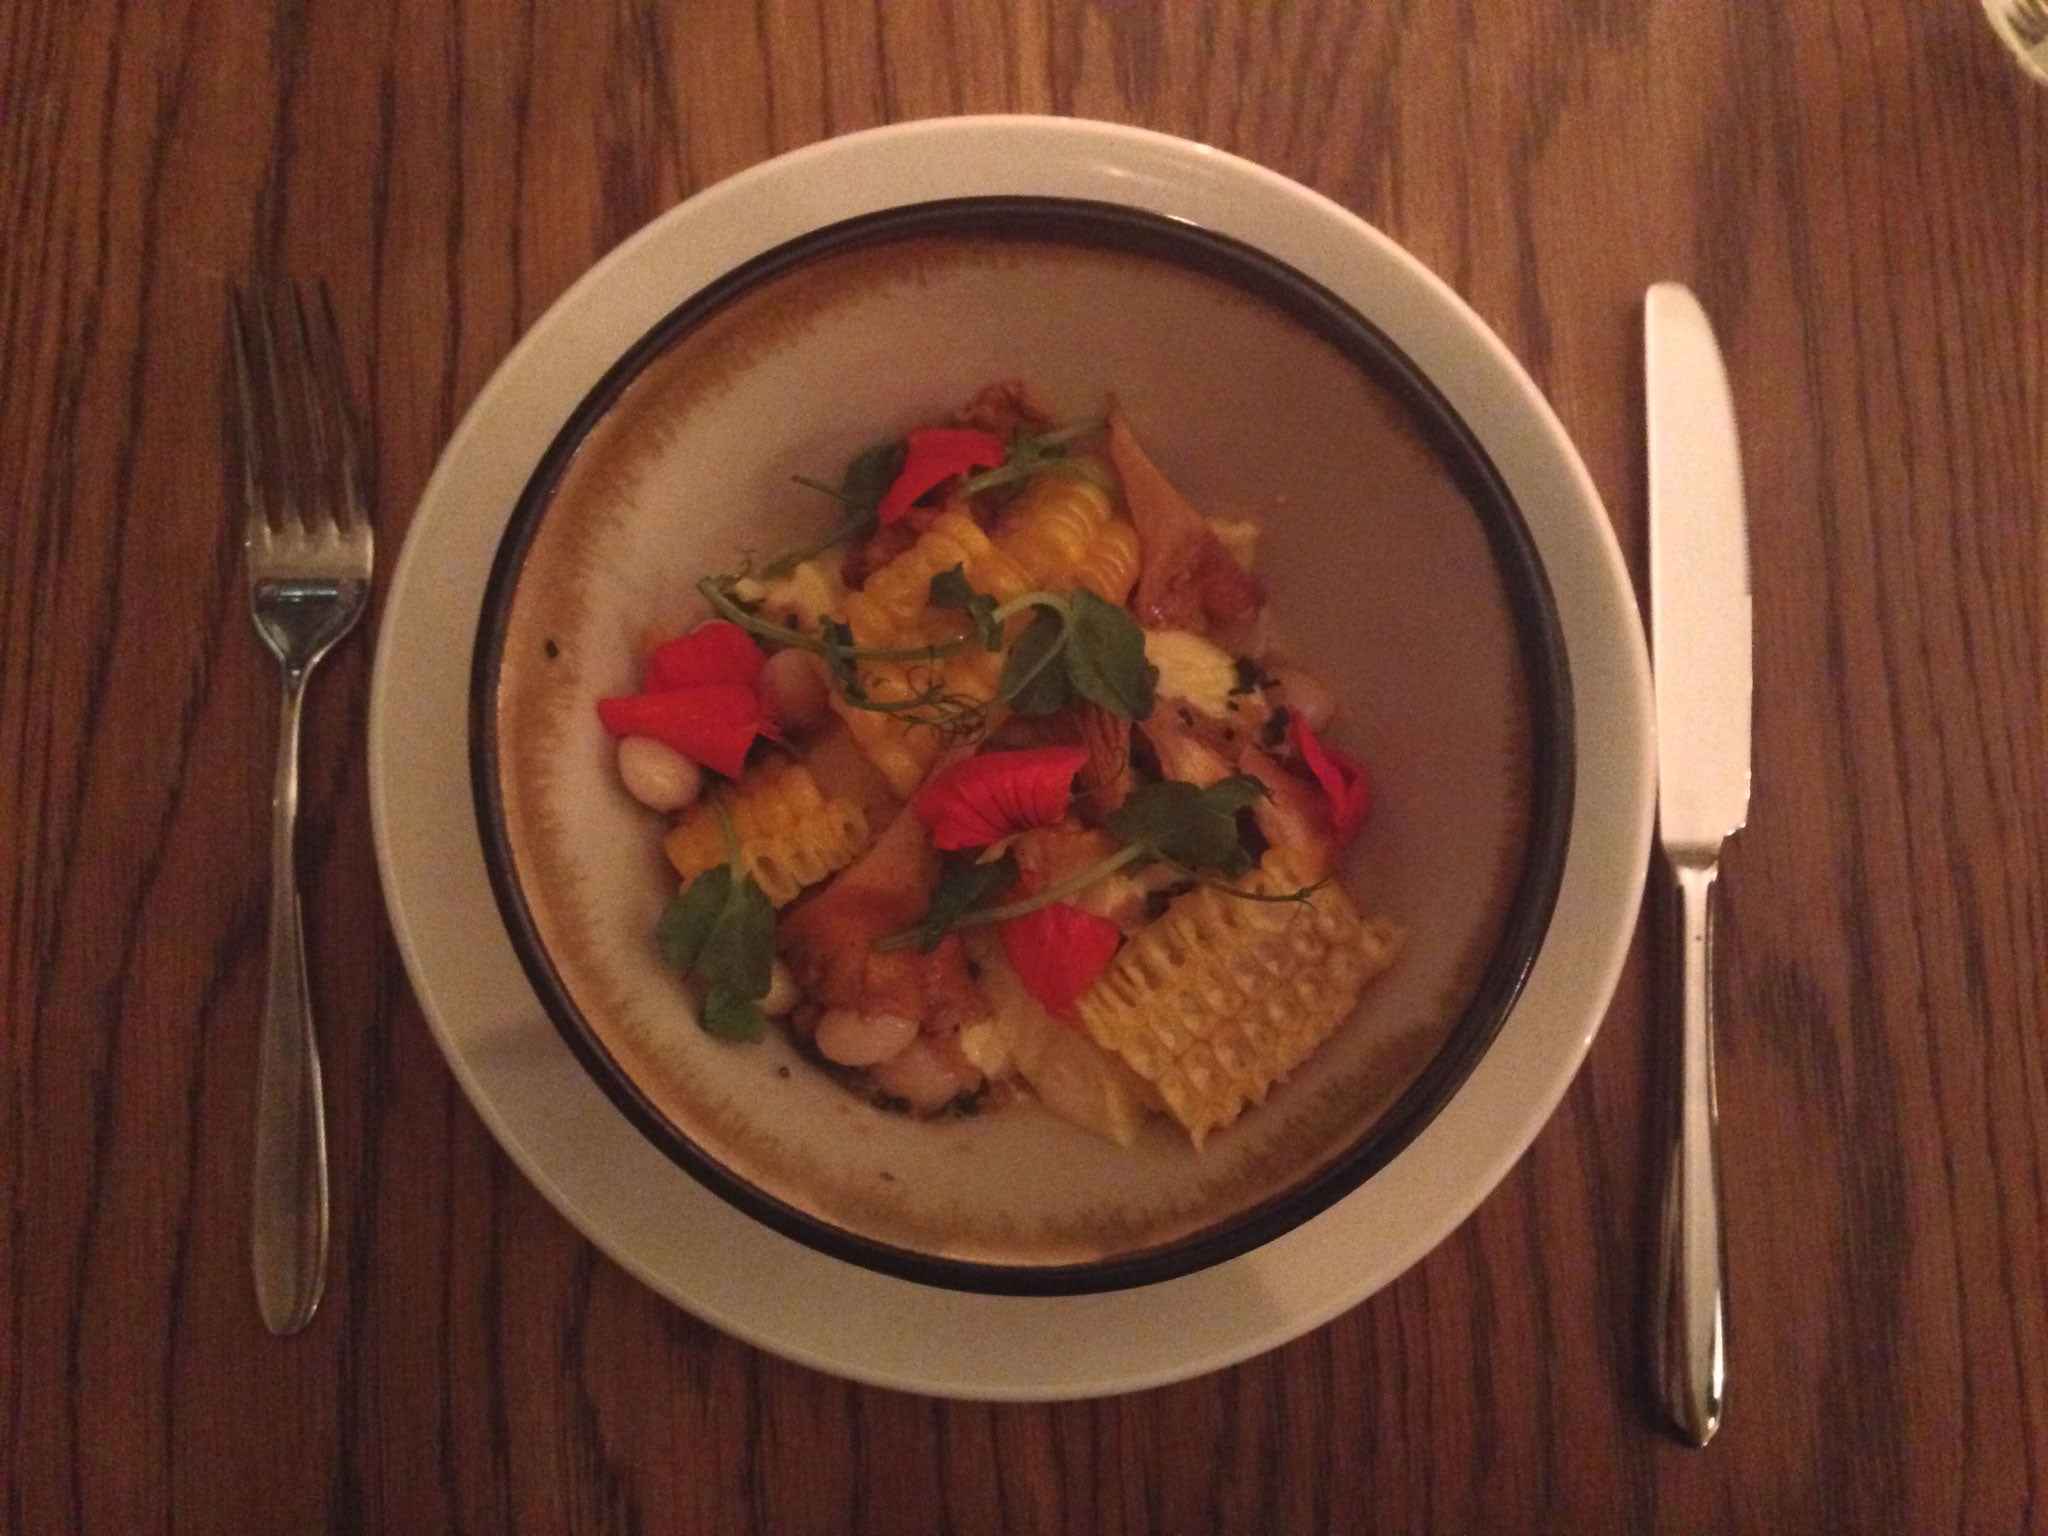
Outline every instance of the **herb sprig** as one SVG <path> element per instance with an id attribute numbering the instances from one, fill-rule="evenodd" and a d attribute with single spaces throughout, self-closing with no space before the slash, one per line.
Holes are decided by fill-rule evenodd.
<path id="1" fill-rule="evenodd" d="M 665 958 L 687 979 L 702 983 L 699 1023 L 709 1033 L 729 1040 L 750 1042 L 761 1039 L 767 1027 L 759 1005 L 770 989 L 774 941 L 774 913 L 766 894 L 741 861 L 736 829 L 721 796 L 713 801 L 726 846 L 727 862 L 699 873 L 666 907 L 656 928 L 657 943 Z"/>
<path id="2" fill-rule="evenodd" d="M 826 535 L 812 543 L 776 557 L 749 574 L 760 580 L 777 580 L 789 576 L 798 566 L 843 542 L 863 535 L 877 523 L 879 500 L 901 470 L 906 452 L 900 439 L 870 446 L 851 460 L 837 487 L 799 474 L 791 478 L 798 484 L 831 497 L 850 509 L 847 517 Z"/>
<path id="3" fill-rule="evenodd" d="M 922 952 L 930 953 L 984 899 L 1011 888 L 1020 876 L 1015 856 L 1007 851 L 997 860 L 977 861 L 972 854 L 954 854 L 949 857 L 924 919 L 904 936 L 900 946 L 885 940 L 889 947 L 907 947 L 912 943 Z"/>
<path id="4" fill-rule="evenodd" d="M 779 555 L 745 574 L 764 581 L 786 578 L 805 562 L 871 530 L 876 524 L 880 500 L 903 469 L 906 446 L 901 438 L 872 445 L 851 459 L 837 486 L 803 475 L 792 475 L 793 482 L 832 498 L 848 509 L 846 519 L 816 541 Z M 1109 489 L 1105 474 L 1095 462 L 1067 453 L 1069 444 L 1102 431 L 1107 422 L 1098 416 L 1036 434 L 1019 434 L 1012 442 L 1003 465 L 966 477 L 960 484 L 961 493 L 969 497 L 1049 471 L 1069 472 Z"/>
<path id="5" fill-rule="evenodd" d="M 928 600 L 934 608 L 961 612 L 971 627 L 964 637 L 915 647 L 862 647 L 843 622 L 826 620 L 817 635 L 766 619 L 738 595 L 741 581 L 787 578 L 799 565 L 876 526 L 880 502 L 905 465 L 905 443 L 899 439 L 873 445 L 851 459 L 838 486 L 796 475 L 797 482 L 841 502 L 849 514 L 821 538 L 738 573 L 704 578 L 698 588 L 716 614 L 771 645 L 809 651 L 826 661 L 835 690 L 850 707 L 894 716 L 952 739 L 970 738 L 984 728 L 989 709 L 1012 701 L 1023 714 L 1049 714 L 1076 696 L 1091 699 L 1127 719 L 1143 720 L 1152 709 L 1152 677 L 1143 660 L 1143 633 L 1122 609 L 1087 591 L 1026 593 L 1003 604 L 974 588 L 959 565 L 932 578 Z M 1070 454 L 1070 445 L 1104 429 L 1102 418 L 1091 418 L 1039 433 L 1014 436 L 1002 465 L 963 478 L 960 491 L 969 497 L 1055 469 L 1102 480 L 1094 462 Z M 935 664 L 980 646 L 993 653 L 1003 649 L 1007 620 L 1034 609 L 1039 611 L 1020 636 L 993 698 L 984 699 L 945 689 Z M 859 669 L 872 662 L 932 668 L 926 677 L 910 676 L 914 691 L 901 698 L 875 699 Z"/>
<path id="6" fill-rule="evenodd" d="M 1156 862 L 1224 894 L 1247 900 L 1274 903 L 1305 902 L 1325 881 L 1280 894 L 1249 892 L 1225 881 L 1239 878 L 1256 865 L 1238 823 L 1239 814 L 1270 794 L 1263 784 L 1249 775 L 1232 775 L 1206 787 L 1172 779 L 1137 788 L 1108 819 L 1109 828 L 1125 841 L 1113 853 L 1068 878 L 1028 896 L 992 907 L 976 904 L 1015 882 L 1014 856 L 990 864 L 950 863 L 922 923 L 883 938 L 874 947 L 886 951 L 914 946 L 928 953 L 949 933 L 999 923 L 1057 903 L 1140 861 Z M 995 872 L 1006 867 L 1011 873 L 1000 880 Z"/>
<path id="7" fill-rule="evenodd" d="M 959 564 L 931 578 L 927 600 L 935 608 L 963 613 L 970 627 L 966 635 L 917 647 L 876 648 L 857 645 L 848 624 L 827 619 L 817 635 L 763 618 L 738 600 L 729 577 L 706 577 L 699 590 L 718 615 L 774 645 L 806 650 L 825 659 L 837 692 L 851 707 L 898 715 L 951 736 L 973 735 L 984 723 L 989 708 L 1010 703 L 1022 714 L 1050 715 L 1079 696 L 1126 720 L 1143 721 L 1155 706 L 1154 676 L 1145 658 L 1143 631 L 1125 610 L 1083 587 L 1066 594 L 1034 590 L 1002 603 L 974 588 Z M 873 700 L 860 671 L 862 663 L 893 662 L 933 664 L 975 649 L 1001 650 L 1009 619 L 1035 609 L 1037 613 L 1011 650 L 993 697 L 984 699 L 946 691 L 938 682 L 901 700 Z"/>
<path id="8" fill-rule="evenodd" d="M 962 494 L 972 496 L 1026 479 L 1045 470 L 1071 473 L 1107 489 L 1113 488 L 1100 468 L 1094 461 L 1066 453 L 1067 445 L 1105 429 L 1106 418 L 1095 417 L 1037 434 L 1018 434 L 1003 465 L 965 477 L 960 487 Z"/>

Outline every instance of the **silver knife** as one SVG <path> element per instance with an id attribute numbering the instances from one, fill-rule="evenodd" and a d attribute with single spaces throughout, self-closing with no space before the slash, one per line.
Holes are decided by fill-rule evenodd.
<path id="1" fill-rule="evenodd" d="M 1675 960 L 1668 973 L 1682 1020 L 1680 1099 L 1665 1196 L 1656 1279 L 1653 1374 L 1664 1408 L 1689 1443 L 1704 1447 L 1721 1423 L 1726 1381 L 1726 1289 L 1713 1056 L 1714 891 L 1721 845 L 1746 820 L 1751 778 L 1752 631 L 1746 522 L 1731 390 L 1710 321 L 1686 287 L 1665 281 L 1649 288 L 1645 302 L 1646 403 L 1648 428 L 1650 587 L 1658 742 L 1660 839 L 1678 890 Z"/>

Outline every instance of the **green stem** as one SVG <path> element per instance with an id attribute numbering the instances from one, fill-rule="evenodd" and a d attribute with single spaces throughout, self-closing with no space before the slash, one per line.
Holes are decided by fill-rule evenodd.
<path id="1" fill-rule="evenodd" d="M 1062 427 L 1051 429 L 1033 439 L 1042 446 L 1059 446 L 1106 429 L 1107 417 L 1098 416 L 1077 421 Z"/>
<path id="2" fill-rule="evenodd" d="M 1149 850 L 1142 844 L 1127 844 L 1115 853 L 1075 875 L 1027 898 L 966 914 L 958 927 L 984 926 L 1027 914 L 1053 904 L 1088 888 L 1148 854 Z"/>
<path id="3" fill-rule="evenodd" d="M 812 478 L 799 474 L 790 476 L 794 483 L 828 496 L 848 506 L 865 509 L 872 514 L 873 508 L 840 488 Z"/>
<path id="4" fill-rule="evenodd" d="M 795 483 L 829 497 L 854 510 L 854 514 L 821 539 L 801 549 L 778 556 L 753 573 L 760 580 L 775 580 L 786 576 L 799 565 L 873 526 L 877 516 L 876 504 L 862 500 L 833 485 L 799 474 L 791 477 Z M 962 481 L 962 489 L 967 495 L 1036 472 L 1040 469 L 1063 467 L 1089 478 L 1087 469 L 1078 462 L 1057 458 L 1016 465 L 1013 473 L 1004 473 L 1015 464 L 1015 452 L 1005 465 Z M 1106 418 L 1087 418 L 1024 440 L 1041 450 L 1060 446 L 1098 432 L 1106 426 Z"/>
<path id="5" fill-rule="evenodd" d="M 960 493 L 969 497 L 1034 475 L 1042 471 L 1062 469 L 1091 479 L 1096 477 L 1081 462 L 1048 451 L 1101 430 L 1107 424 L 1104 418 L 1092 418 L 1050 430 L 1042 434 L 1019 436 L 1002 464 L 966 477 L 960 483 Z"/>
<path id="6" fill-rule="evenodd" d="M 798 477 L 799 482 L 814 489 L 824 491 L 859 509 L 825 536 L 809 545 L 777 557 L 752 574 L 759 580 L 778 580 L 789 575 L 800 565 L 873 526 L 877 511 L 871 506 L 865 506 L 829 487 Z"/>
<path id="7" fill-rule="evenodd" d="M 727 862 L 736 881 L 742 873 L 741 850 L 735 825 L 722 792 L 714 786 L 709 791 L 712 807 L 718 822 L 727 857 Z"/>
<path id="8" fill-rule="evenodd" d="M 962 654 L 982 643 L 975 634 L 919 647 L 881 648 L 839 645 L 757 616 L 738 603 L 714 576 L 699 581 L 699 591 L 718 615 L 758 637 L 825 657 L 851 662 L 912 661 L 934 661 Z M 1023 594 L 993 611 L 1000 622 L 1030 607 L 1048 607 L 1060 613 L 1064 621 L 1071 622 L 1065 599 L 1051 592 L 1036 591 Z"/>
<path id="9" fill-rule="evenodd" d="M 1287 893 L 1269 894 L 1247 891 L 1235 885 L 1210 879 L 1197 879 L 1195 883 L 1235 899 L 1253 902 L 1277 904 L 1298 904 L 1307 902 L 1315 892 L 1330 883 L 1330 876 L 1322 880 Z"/>
<path id="10" fill-rule="evenodd" d="M 849 661 L 932 661 L 957 655 L 981 643 L 975 635 L 921 647 L 875 648 L 836 645 L 821 638 L 759 617 L 742 606 L 719 584 L 719 577 L 706 577 L 697 584 L 715 613 L 750 633 L 783 646 L 805 650 L 817 655 Z"/>
<path id="11" fill-rule="evenodd" d="M 1205 887 L 1236 899 L 1254 902 L 1278 904 L 1303 903 L 1336 877 L 1330 876 L 1287 893 L 1269 894 L 1248 891 L 1235 884 L 1218 880 L 1205 876 L 1195 869 L 1174 860 L 1160 857 L 1159 862 L 1197 886 Z"/>
<path id="12" fill-rule="evenodd" d="M 1100 473 L 1090 461 L 1062 456 L 1049 456 L 1027 460 L 1011 460 L 999 467 L 981 472 L 962 481 L 960 488 L 962 494 L 969 497 L 1044 472 L 1064 472 L 1107 488 Z"/>
<path id="13" fill-rule="evenodd" d="M 1071 623 L 1071 611 L 1065 598 L 1059 594 L 1044 590 L 1032 590 L 1000 605 L 994 611 L 995 618 L 999 623 L 1034 606 L 1048 608 L 1058 613 L 1064 623 Z"/>
<path id="14" fill-rule="evenodd" d="M 847 700 L 854 707 L 874 713 L 893 714 L 907 713 L 920 709 L 941 704 L 948 697 L 942 688 L 935 685 L 908 699 L 889 701 L 876 701 L 866 698 Z"/>
<path id="15" fill-rule="evenodd" d="M 1115 853 L 1073 876 L 1027 898 L 993 907 L 975 910 L 963 915 L 953 926 L 952 931 L 991 925 L 1047 907 L 1088 888 L 1148 854 L 1149 850 L 1142 844 L 1126 844 Z M 919 930 L 909 929 L 886 936 L 875 943 L 876 951 L 889 951 L 908 947 L 919 942 Z"/>

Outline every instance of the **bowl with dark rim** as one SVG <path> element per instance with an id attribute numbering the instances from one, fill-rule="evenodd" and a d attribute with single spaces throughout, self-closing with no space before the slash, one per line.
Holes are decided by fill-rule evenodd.
<path id="1" fill-rule="evenodd" d="M 774 1229 L 839 1258 L 922 1283 L 996 1293 L 1069 1295 L 1154 1283 L 1230 1259 L 1313 1217 L 1388 1166 L 1459 1092 L 1500 1031 L 1546 939 L 1566 860 L 1574 796 L 1573 684 L 1551 584 L 1498 454 L 1397 333 L 1415 331 L 1414 304 L 1436 305 L 1433 323 L 1497 349 L 1479 321 L 1439 284 L 1388 284 L 1384 305 L 1339 293 L 1255 241 L 1130 202 L 995 191 L 894 205 L 801 230 L 692 291 L 615 360 L 560 428 L 517 502 L 487 584 L 472 668 L 472 779 L 488 874 L 519 959 L 551 1019 L 592 1077 L 644 1136 L 711 1190 Z M 1368 763 L 1377 809 L 1342 873 L 1358 904 L 1409 929 L 1408 948 L 1344 1027 L 1263 1103 L 1197 1153 L 1163 1117 L 1129 1150 L 1098 1140 L 1026 1100 L 977 1117 L 916 1121 L 856 1099 L 781 1035 L 740 1047 L 703 1033 L 651 936 L 674 882 L 660 855 L 661 823 L 624 796 L 593 704 L 636 685 L 636 634 L 649 624 L 673 632 L 704 616 L 696 579 L 815 534 L 832 514 L 790 477 L 831 477 L 859 447 L 941 416 L 987 381 L 1019 377 L 1075 417 L 1114 392 L 1155 458 L 1203 510 L 1256 519 L 1278 628 L 1340 698 L 1338 738 Z"/>

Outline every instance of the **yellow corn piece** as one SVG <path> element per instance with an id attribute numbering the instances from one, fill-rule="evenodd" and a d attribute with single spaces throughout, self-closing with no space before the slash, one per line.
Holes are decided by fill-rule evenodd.
<path id="1" fill-rule="evenodd" d="M 846 619 L 857 646 L 894 650 L 950 640 L 962 631 L 960 615 L 930 608 L 931 578 L 957 565 L 974 588 L 1002 603 L 1033 589 L 1065 590 L 1086 585 L 1111 602 L 1122 603 L 1136 580 L 1140 555 L 1135 529 L 1115 514 L 1108 492 L 1077 476 L 1053 472 L 1037 475 L 1007 510 L 993 541 L 963 510 L 943 511 L 915 544 L 872 574 L 846 602 Z M 937 689 L 945 694 L 983 701 L 995 696 L 1004 657 L 978 648 L 939 661 L 864 663 L 860 672 L 871 702 L 892 704 Z M 947 742 L 939 731 L 899 716 L 858 708 L 835 696 L 833 702 L 857 742 L 900 797 L 912 795 Z"/>
<path id="2" fill-rule="evenodd" d="M 928 590 L 933 577 L 959 564 L 971 586 L 1003 603 L 1031 589 L 1031 579 L 1012 557 L 995 546 L 970 515 L 956 509 L 942 512 L 915 544 L 871 574 L 861 590 L 848 596 L 845 616 L 858 646 L 882 648 L 915 646 L 949 638 L 959 633 L 960 615 L 931 609 Z"/>
<path id="3" fill-rule="evenodd" d="M 769 758 L 747 772 L 725 799 L 740 849 L 739 858 L 776 908 L 785 905 L 805 889 L 854 861 L 871 843 L 869 824 L 860 807 L 847 800 L 826 797 L 801 763 L 777 756 Z M 666 854 L 684 882 L 726 860 L 725 842 L 714 807 L 701 800 L 682 815 L 664 841 Z"/>
<path id="4" fill-rule="evenodd" d="M 858 646 L 887 649 L 914 647 L 950 640 L 962 632 L 961 615 L 930 608 L 930 579 L 958 564 L 973 588 L 1002 602 L 1031 590 L 1032 581 L 1013 559 L 996 547 L 973 519 L 962 511 L 944 511 L 914 545 L 873 573 L 846 602 L 846 620 Z M 937 661 L 863 662 L 860 676 L 872 702 L 896 703 L 934 689 L 979 701 L 995 697 L 1004 657 L 978 647 Z M 835 694 L 832 702 L 859 746 L 900 797 L 912 795 L 946 742 L 939 731 L 900 716 L 858 708 Z"/>
<path id="5" fill-rule="evenodd" d="M 1037 474 L 1006 510 L 995 537 L 996 545 L 1025 571 L 1034 587 L 1060 590 L 1085 585 L 1112 603 L 1123 604 L 1136 580 L 1141 559 L 1136 530 L 1128 521 L 1116 516 L 1109 493 L 1091 481 L 1069 473 L 1050 471 Z"/>
<path id="6" fill-rule="evenodd" d="M 743 577 L 734 584 L 733 596 L 754 606 L 761 618 L 817 633 L 826 617 L 837 614 L 848 594 L 841 576 L 844 551 L 836 550 L 800 563 L 787 576 L 764 581 L 754 577 Z"/>
<path id="7" fill-rule="evenodd" d="M 1394 924 L 1363 918 L 1334 881 L 1299 903 L 1252 902 L 1203 886 L 1175 899 L 1164 916 L 1134 936 L 1075 1007 L 1087 1033 L 1154 1086 L 1198 1148 L 1212 1131 L 1227 1127 L 1307 1058 L 1348 1017 L 1366 984 L 1393 964 L 1406 937 Z M 1249 893 L 1283 894 L 1303 884 L 1277 853 L 1239 884 Z"/>

